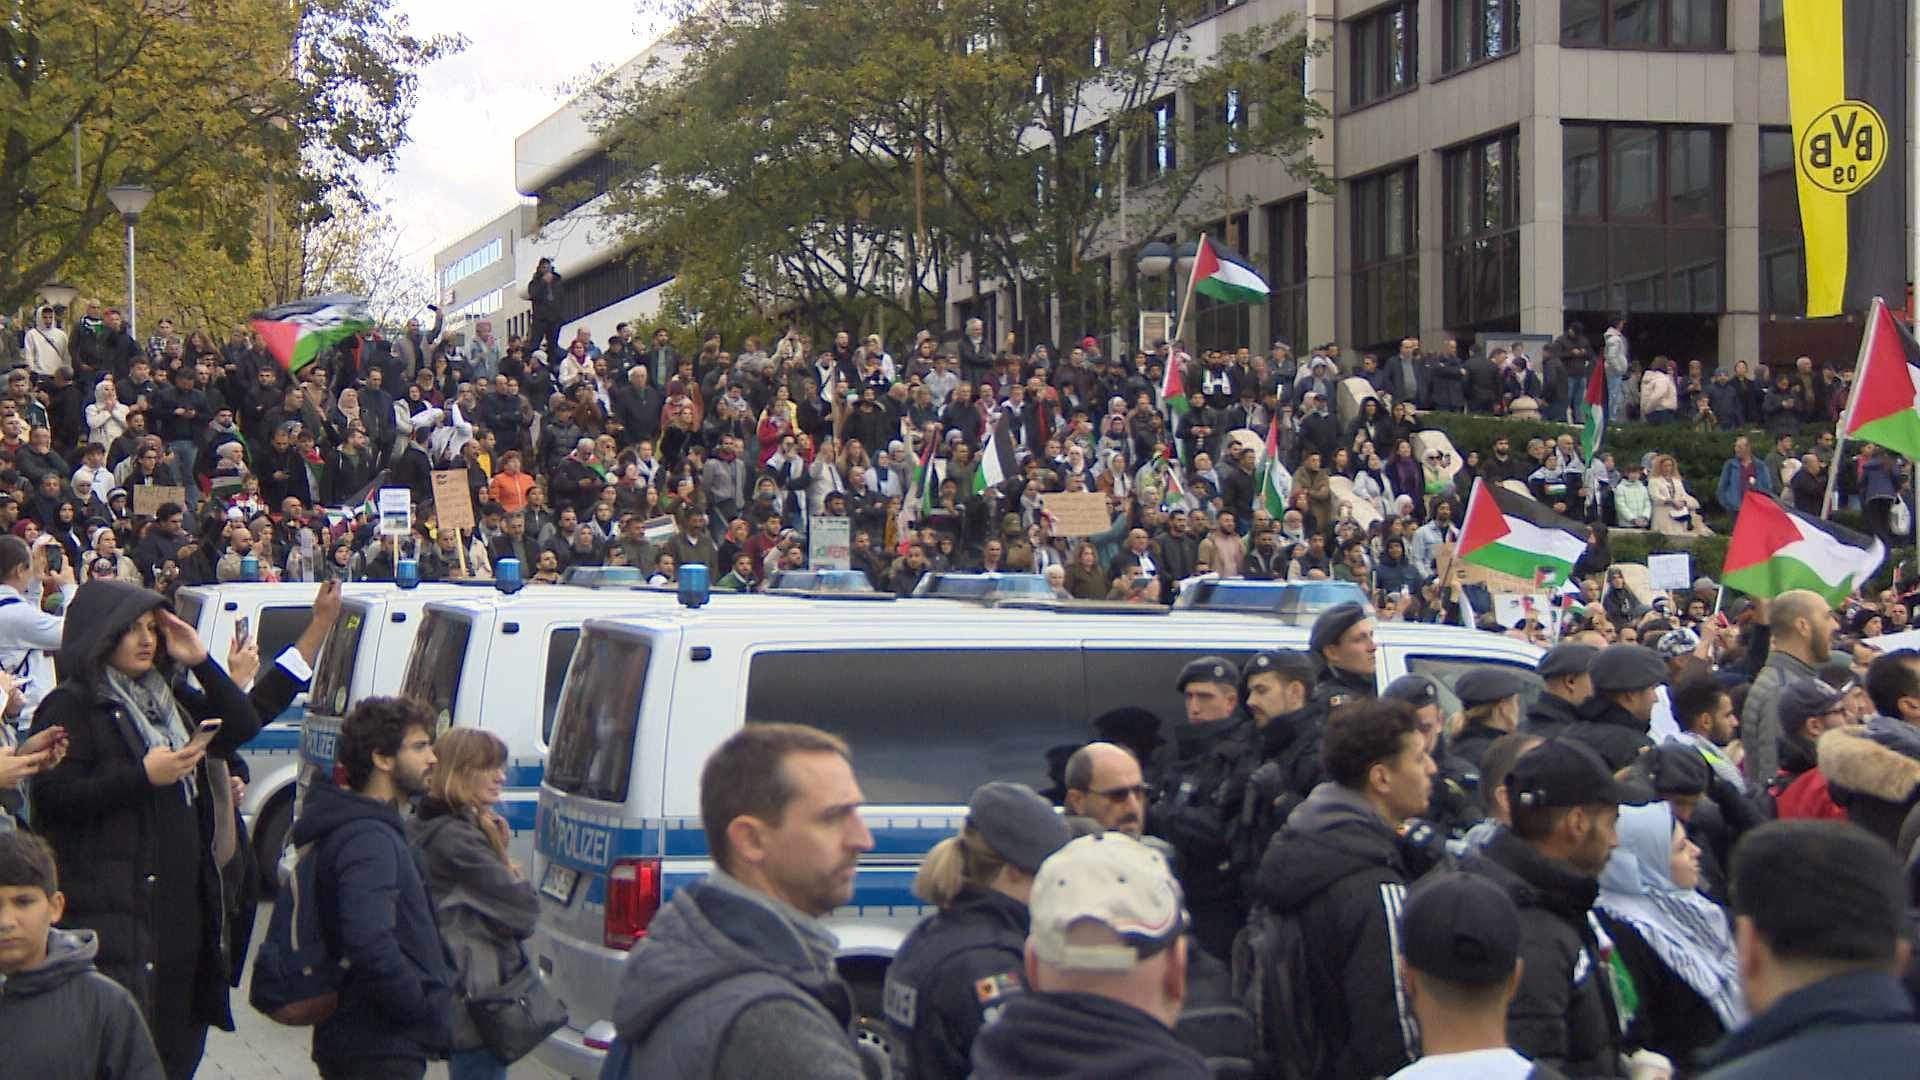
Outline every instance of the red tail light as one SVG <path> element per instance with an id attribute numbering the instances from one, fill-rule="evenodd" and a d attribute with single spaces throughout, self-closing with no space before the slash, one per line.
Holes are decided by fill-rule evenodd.
<path id="1" fill-rule="evenodd" d="M 621 859 L 612 866 L 608 876 L 605 909 L 604 943 L 608 948 L 629 949 L 647 935 L 647 930 L 660 905 L 662 892 L 661 863 L 658 858 Z"/>

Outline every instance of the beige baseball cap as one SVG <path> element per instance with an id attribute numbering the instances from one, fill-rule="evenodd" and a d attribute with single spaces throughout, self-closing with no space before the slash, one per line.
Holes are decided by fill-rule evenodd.
<path id="1" fill-rule="evenodd" d="M 1041 863 L 1030 898 L 1031 940 L 1039 959 L 1058 968 L 1088 971 L 1125 971 L 1173 943 L 1189 927 L 1181 890 L 1163 856 L 1122 832 L 1107 832 L 1073 839 Z M 1104 927 L 1122 940 L 1120 944 L 1072 944 L 1068 931 L 1087 920 Z"/>

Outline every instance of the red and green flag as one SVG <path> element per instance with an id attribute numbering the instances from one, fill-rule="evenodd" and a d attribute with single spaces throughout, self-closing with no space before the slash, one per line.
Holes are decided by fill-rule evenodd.
<path id="1" fill-rule="evenodd" d="M 249 320 L 267 348 L 290 373 L 297 373 L 328 350 L 373 326 L 365 297 L 333 294 L 286 303 L 255 314 Z"/>
<path id="2" fill-rule="evenodd" d="M 1261 497 L 1264 508 L 1276 522 L 1284 517 L 1291 491 L 1292 478 L 1281 459 L 1278 436 L 1278 422 L 1277 415 L 1271 420 L 1261 464 Z"/>
<path id="3" fill-rule="evenodd" d="M 1162 407 L 1170 419 L 1182 415 L 1189 409 L 1184 382 L 1184 363 L 1187 357 L 1176 345 L 1169 350 L 1160 388 L 1160 398 Z"/>
<path id="4" fill-rule="evenodd" d="M 1469 562 L 1503 574 L 1533 581 L 1536 587 L 1556 587 L 1567 580 L 1586 547 L 1586 526 L 1530 498 L 1477 479 L 1472 487 L 1457 547 L 1457 555 Z"/>
<path id="5" fill-rule="evenodd" d="M 1920 457 L 1920 344 L 1893 318 L 1882 299 L 1875 298 L 1858 355 L 1848 407 L 1840 422 L 1844 437 L 1873 443 L 1910 458 Z"/>
<path id="6" fill-rule="evenodd" d="M 1597 357 L 1593 361 L 1582 407 L 1583 428 L 1581 438 L 1583 460 L 1589 468 L 1601 453 L 1608 421 L 1607 412 L 1608 401 L 1604 362 Z"/>
<path id="7" fill-rule="evenodd" d="M 1821 595 L 1831 604 L 1838 605 L 1872 577 L 1886 557 L 1882 542 L 1820 518 L 1787 509 L 1772 497 L 1752 489 L 1744 496 L 1729 543 L 1722 574 L 1723 584 L 1754 597 L 1771 598 L 1792 589 L 1808 589 Z"/>
<path id="8" fill-rule="evenodd" d="M 1221 302 L 1247 304 L 1265 303 L 1270 291 L 1267 283 L 1258 272 L 1225 247 L 1216 245 L 1209 237 L 1202 235 L 1198 243 L 1193 264 L 1191 286 L 1193 291 Z"/>

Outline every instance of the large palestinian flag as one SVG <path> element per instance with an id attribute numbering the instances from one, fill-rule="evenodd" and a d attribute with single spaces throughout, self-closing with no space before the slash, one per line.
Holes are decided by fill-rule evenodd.
<path id="1" fill-rule="evenodd" d="M 1249 304 L 1264 303 L 1269 294 L 1269 286 L 1259 273 L 1223 246 L 1217 246 L 1209 237 L 1202 235 L 1198 243 L 1192 269 L 1191 287 L 1193 291 L 1221 302 Z"/>
<path id="2" fill-rule="evenodd" d="M 1824 317 L 1865 310 L 1874 295 L 1894 295 L 1907 282 L 1903 222 L 1908 185 L 1909 95 L 1907 84 L 1912 63 L 1906 55 L 1910 13 L 1908 0 L 1784 0 L 1783 13 L 1796 194 L 1805 241 L 1807 317 Z M 1756 4 L 1729 5 L 1751 11 Z"/>
<path id="3" fill-rule="evenodd" d="M 289 372 L 298 372 L 329 349 L 373 325 L 364 297 L 335 294 L 294 301 L 253 315 L 250 322 L 268 349 Z"/>
<path id="4" fill-rule="evenodd" d="M 1476 479 L 1470 494 L 1456 553 L 1466 561 L 1506 575 L 1532 580 L 1543 587 L 1556 587 L 1566 581 L 1586 547 L 1586 525 L 1556 513 L 1537 501 Z"/>
<path id="5" fill-rule="evenodd" d="M 1810 589 L 1837 605 L 1872 577 L 1886 557 L 1882 542 L 1818 518 L 1786 509 L 1770 496 L 1750 489 L 1743 500 L 1728 547 L 1722 574 L 1723 584 L 1752 596 L 1769 599 L 1791 589 Z"/>
<path id="6" fill-rule="evenodd" d="M 1920 344 L 1893 318 L 1882 300 L 1875 298 L 1862 341 L 1847 409 L 1840 423 L 1845 437 L 1873 443 L 1910 458 L 1920 457 Z"/>
<path id="7" fill-rule="evenodd" d="M 1604 360 L 1594 356 L 1581 410 L 1583 428 L 1581 439 L 1583 460 L 1590 469 L 1601 452 L 1608 420 L 1607 413 L 1608 398 Z"/>

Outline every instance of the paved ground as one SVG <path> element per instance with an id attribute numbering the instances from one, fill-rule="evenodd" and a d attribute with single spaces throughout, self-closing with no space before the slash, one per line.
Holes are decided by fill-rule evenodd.
<path id="1" fill-rule="evenodd" d="M 231 1034 L 215 1030 L 210 1032 L 205 1057 L 197 1075 L 198 1080 L 264 1080 L 281 1077 L 317 1080 L 318 1074 L 310 1060 L 311 1029 L 281 1026 L 251 1008 L 246 1001 L 246 978 L 232 996 L 237 1031 Z M 528 1059 L 510 1069 L 510 1080 L 559 1080 L 559 1075 Z M 271 904 L 262 904 L 255 926 L 255 948 L 268 925 Z M 442 1080 L 447 1076 L 444 1064 L 431 1067 L 427 1077 Z"/>

